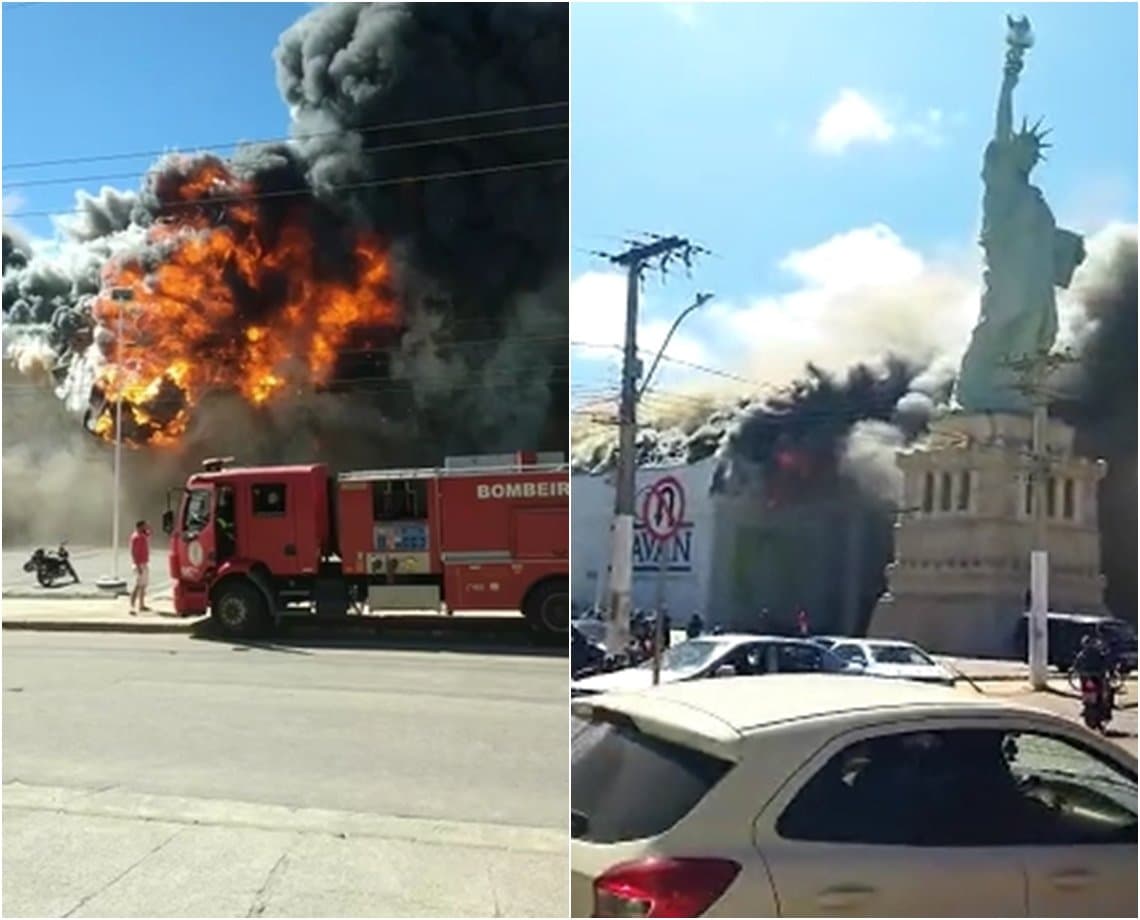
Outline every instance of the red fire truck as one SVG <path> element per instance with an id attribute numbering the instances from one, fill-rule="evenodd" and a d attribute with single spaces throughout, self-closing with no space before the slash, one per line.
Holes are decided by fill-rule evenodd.
<path id="1" fill-rule="evenodd" d="M 289 615 L 335 618 L 378 611 L 520 610 L 535 631 L 547 637 L 565 637 L 568 629 L 569 476 L 564 462 L 543 462 L 541 455 L 523 453 L 495 457 L 457 458 L 442 469 L 379 470 L 331 474 L 323 464 L 235 468 L 231 458 L 209 461 L 185 483 L 177 516 L 171 507 L 163 516 L 163 528 L 171 537 L 170 564 L 176 613 L 187 616 L 210 612 L 224 633 L 234 636 L 253 636 Z"/>

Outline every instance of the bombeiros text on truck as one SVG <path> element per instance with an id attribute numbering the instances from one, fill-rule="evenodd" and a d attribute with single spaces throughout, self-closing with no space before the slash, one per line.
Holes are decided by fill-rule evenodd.
<path id="1" fill-rule="evenodd" d="M 256 467 L 233 466 L 232 458 L 207 460 L 185 483 L 177 512 L 170 506 L 163 516 L 163 529 L 171 536 L 170 563 L 176 613 L 185 617 L 210 612 L 226 635 L 255 636 L 287 616 L 342 617 L 392 611 L 520 611 L 535 631 L 546 637 L 564 637 L 568 629 L 569 474 L 561 455 L 518 454 L 452 458 L 440 469 L 374 470 L 333 474 L 322 464 Z"/>

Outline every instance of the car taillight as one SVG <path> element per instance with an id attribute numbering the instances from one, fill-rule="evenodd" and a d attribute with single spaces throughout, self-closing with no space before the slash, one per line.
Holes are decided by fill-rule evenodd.
<path id="1" fill-rule="evenodd" d="M 710 907 L 724 892 L 740 871 L 740 864 L 729 860 L 690 858 L 652 858 L 616 865 L 595 880 L 595 917 L 697 917 Z"/>

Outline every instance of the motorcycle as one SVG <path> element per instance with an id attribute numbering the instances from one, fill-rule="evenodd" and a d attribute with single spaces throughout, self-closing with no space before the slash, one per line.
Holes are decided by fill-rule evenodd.
<path id="1" fill-rule="evenodd" d="M 1079 676 L 1079 688 L 1082 704 L 1082 718 L 1086 726 L 1093 731 L 1103 732 L 1111 720 L 1114 707 L 1114 698 L 1119 686 L 1119 672 L 1113 671 L 1101 678 L 1084 675 Z"/>
<path id="2" fill-rule="evenodd" d="M 70 561 L 69 554 L 66 548 L 66 543 L 61 543 L 55 552 L 39 548 L 34 551 L 31 557 L 23 566 L 24 571 L 30 573 L 34 571 L 38 582 L 43 588 L 51 588 L 59 581 L 66 577 L 70 577 L 74 583 L 79 583 L 80 579 Z"/>

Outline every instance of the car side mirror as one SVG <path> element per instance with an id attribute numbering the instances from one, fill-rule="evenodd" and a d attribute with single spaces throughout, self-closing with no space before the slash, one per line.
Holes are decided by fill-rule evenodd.
<path id="1" fill-rule="evenodd" d="M 167 510 L 163 512 L 161 521 L 162 523 L 162 530 L 168 536 L 172 534 L 174 530 L 174 512 L 171 510 Z"/>
<path id="2" fill-rule="evenodd" d="M 722 664 L 716 668 L 712 675 L 715 677 L 731 677 L 737 675 L 737 671 L 735 666 L 731 664 Z"/>

